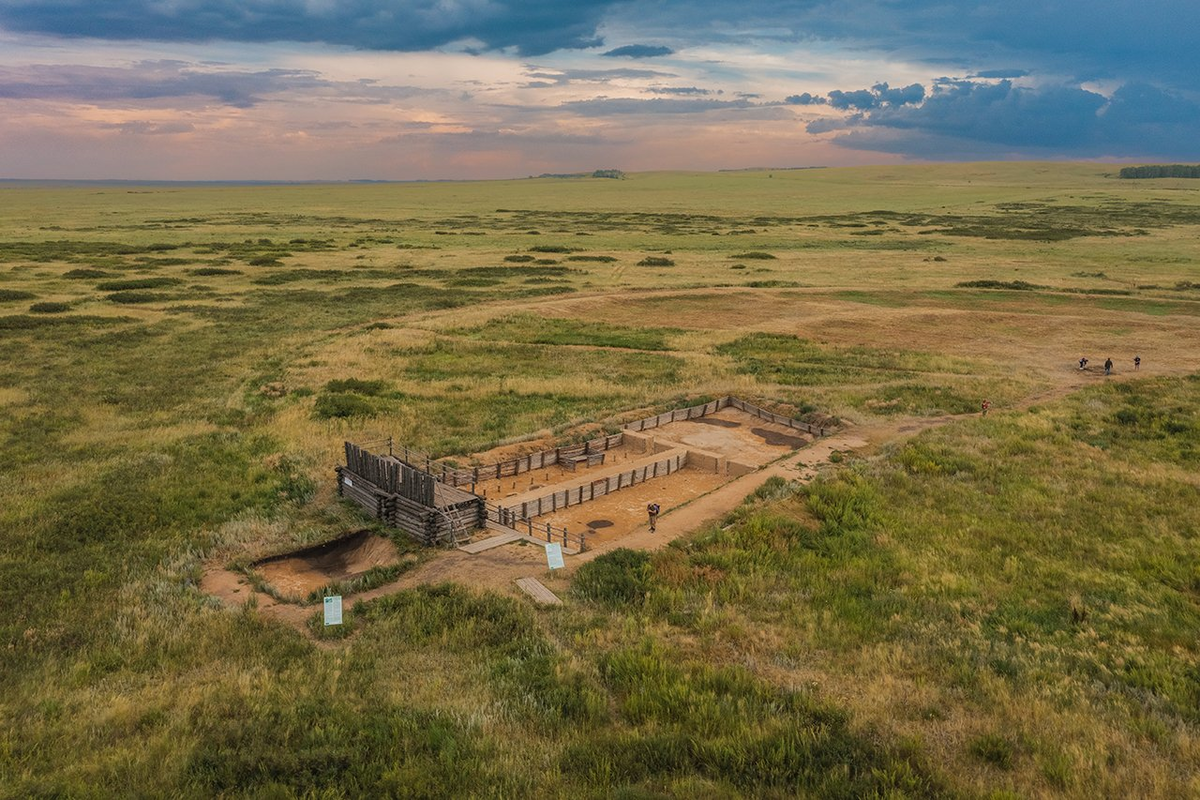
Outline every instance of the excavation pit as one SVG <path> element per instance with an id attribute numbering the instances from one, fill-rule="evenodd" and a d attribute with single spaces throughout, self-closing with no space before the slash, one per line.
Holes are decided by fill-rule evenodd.
<path id="1" fill-rule="evenodd" d="M 282 595 L 302 598 L 333 583 L 353 580 L 375 568 L 401 564 L 401 554 L 393 542 L 369 530 L 362 530 L 328 542 L 256 561 L 251 566 L 273 588 Z"/>

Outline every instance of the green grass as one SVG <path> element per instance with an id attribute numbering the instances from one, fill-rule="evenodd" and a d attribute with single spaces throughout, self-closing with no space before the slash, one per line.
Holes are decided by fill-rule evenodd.
<path id="1" fill-rule="evenodd" d="M 1155 182 L 1118 181 L 1107 164 L 950 164 L 747 173 L 628 175 L 624 181 L 553 179 L 472 184 L 0 189 L 0 359 L 0 588 L 5 679 L 0 685 L 0 796 L 148 795 L 589 797 L 882 796 L 1188 796 L 1195 793 L 1200 570 L 1196 554 L 1198 380 L 1159 372 L 1194 370 L 1199 200 Z M 810 487 L 774 478 L 721 519 L 653 553 L 613 552 L 579 568 L 559 610 L 471 585 L 420 586 L 355 606 L 336 630 L 313 618 L 294 628 L 254 609 L 225 609 L 200 589 L 206 566 L 296 549 L 362 527 L 364 519 L 332 491 L 342 441 L 387 436 L 436 455 L 459 456 L 534 433 L 584 439 L 615 414 L 661 410 L 731 393 L 796 414 L 838 416 L 879 432 L 910 425 L 894 417 L 970 413 L 972 417 L 873 450 L 843 446 Z M 1120 358 L 1117 378 L 1027 410 L 1017 404 L 1036 390 L 1092 380 L 1069 370 L 1081 343 Z M 1055 288 L 949 288 L 974 280 Z M 641 259 L 670 257 L 672 269 L 636 268 Z M 25 313 L 40 302 L 68 305 L 61 313 Z M 357 586 L 358 591 L 396 574 L 378 569 Z M 982 396 L 996 404 L 986 420 L 975 415 Z M 1146 359 L 1139 376 L 1127 371 L 1134 352 Z"/>
<path id="2" fill-rule="evenodd" d="M 495 319 L 482 326 L 449 331 L 476 339 L 554 345 L 584 345 L 602 347 L 648 350 L 670 350 L 669 337 L 683 333 L 679 328 L 620 327 L 588 320 L 540 318 L 530 314 L 516 314 Z"/>

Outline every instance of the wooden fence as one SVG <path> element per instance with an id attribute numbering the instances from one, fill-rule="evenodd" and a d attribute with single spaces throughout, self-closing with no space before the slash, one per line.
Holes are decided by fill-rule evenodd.
<path id="1" fill-rule="evenodd" d="M 755 405 L 743 401 L 734 397 L 723 398 L 728 407 L 732 407 L 771 422 L 808 433 L 818 438 L 824 437 L 836 432 L 836 428 L 830 427 L 822 427 L 803 422 L 789 417 L 773 413 Z"/>
<path id="2" fill-rule="evenodd" d="M 565 446 L 549 450 L 540 451 L 504 461 L 472 468 L 455 470 L 445 468 L 442 480 L 452 486 L 474 485 L 482 481 L 511 477 L 527 472 L 552 466 L 578 456 L 604 452 L 621 445 L 623 441 L 623 434 L 618 433 L 592 439 L 576 445 Z M 435 470 L 440 465 L 434 464 Z"/>
<path id="3" fill-rule="evenodd" d="M 684 452 L 660 461 L 578 486 L 555 492 L 536 499 L 504 507 L 504 511 L 516 520 L 526 520 L 590 501 L 622 489 L 627 488 L 654 478 L 671 474 L 686 466 L 688 455 Z"/>
<path id="4" fill-rule="evenodd" d="M 730 398 L 726 397 L 702 405 L 668 411 L 653 417 L 634 421 L 623 426 L 626 430 L 639 431 L 648 430 L 677 421 L 694 419 L 714 413 L 728 406 Z"/>
<path id="5" fill-rule="evenodd" d="M 587 549 L 587 528 L 570 531 L 564 526 L 560 527 L 545 523 L 536 523 L 529 519 L 518 519 L 514 511 L 489 503 L 486 508 L 487 519 L 509 529 L 533 538 L 546 541 L 548 543 L 560 543 L 566 548 L 575 548 L 579 553 Z"/>
<path id="6" fill-rule="evenodd" d="M 623 427 L 627 430 L 636 431 L 648 430 L 674 422 L 699 418 L 729 407 L 748 413 L 762 419 L 813 435 L 819 438 L 833 433 L 835 429 L 817 426 L 768 411 L 760 407 L 731 396 L 727 396 L 705 404 L 665 412 L 656 416 L 628 423 Z"/>

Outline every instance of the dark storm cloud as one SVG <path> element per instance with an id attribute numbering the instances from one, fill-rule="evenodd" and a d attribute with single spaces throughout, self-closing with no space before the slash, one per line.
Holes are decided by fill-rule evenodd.
<path id="1" fill-rule="evenodd" d="M 847 147 L 897 153 L 920 158 L 943 158 L 1071 155 L 1082 156 L 1126 155 L 1192 159 L 1200 156 L 1200 103 L 1181 94 L 1145 84 L 1126 84 L 1109 97 L 1074 86 L 1019 87 L 1010 81 L 945 80 L 936 84 L 923 104 L 886 105 L 860 111 L 842 120 L 815 120 L 806 127 L 811 134 L 843 130 L 833 141 Z"/>
<path id="2" fill-rule="evenodd" d="M 676 51 L 666 46 L 658 46 L 635 44 L 620 47 L 610 50 L 602 54 L 607 57 L 618 57 L 641 58 L 657 57 L 671 55 Z"/>
<path id="3" fill-rule="evenodd" d="M 825 105 L 829 101 L 823 96 L 815 96 L 807 92 L 801 94 L 788 96 L 784 99 L 784 103 L 790 105 Z"/>
<path id="4" fill-rule="evenodd" d="M 577 0 L 568 4 L 551 0 L 338 0 L 326 3 L 295 0 L 77 0 L 0 0 L 0 24 L 9 31 L 118 40 L 154 40 L 200 42 L 219 40 L 253 42 L 287 41 L 324 43 L 379 50 L 420 51 L 472 39 L 491 49 L 514 47 L 522 54 L 537 55 L 561 49 L 596 47 L 603 43 L 596 35 L 597 24 L 612 0 Z"/>
<path id="5" fill-rule="evenodd" d="M 919 103 L 925 97 L 925 88 L 919 84 L 912 84 L 906 87 L 893 89 L 886 83 L 878 83 L 870 89 L 849 91 L 833 90 L 828 93 L 828 103 L 832 108 L 844 110 L 850 109 L 862 111 L 890 106 L 899 106 Z M 814 104 L 810 95 L 808 103 L 800 102 L 792 104 Z"/>
<path id="6" fill-rule="evenodd" d="M 146 61 L 127 67 L 106 67 L 63 65 L 41 65 L 25 67 L 0 67 L 0 99 L 42 99 L 94 103 L 140 101 L 148 102 L 191 97 L 204 99 L 235 107 L 251 107 L 270 95 L 298 91 L 310 96 L 324 96 L 360 102 L 381 103 L 415 96 L 424 92 L 410 87 L 392 87 L 363 82 L 336 82 L 323 79 L 317 73 L 304 70 L 210 71 L 179 61 Z"/>

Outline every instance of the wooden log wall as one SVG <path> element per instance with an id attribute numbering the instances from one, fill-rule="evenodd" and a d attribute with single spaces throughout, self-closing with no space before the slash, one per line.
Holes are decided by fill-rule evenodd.
<path id="1" fill-rule="evenodd" d="M 390 494 L 398 494 L 410 500 L 429 506 L 435 505 L 435 494 L 436 480 L 433 476 L 425 473 L 391 456 L 385 457 L 373 454 L 349 442 L 345 442 L 346 465 L 349 471 L 363 478 L 381 490 Z"/>
<path id="2" fill-rule="evenodd" d="M 687 465 L 687 456 L 685 452 L 660 461 L 585 484 L 549 494 L 539 498 L 503 508 L 506 513 L 516 520 L 525 520 L 590 501 L 660 476 L 669 475 Z"/>

